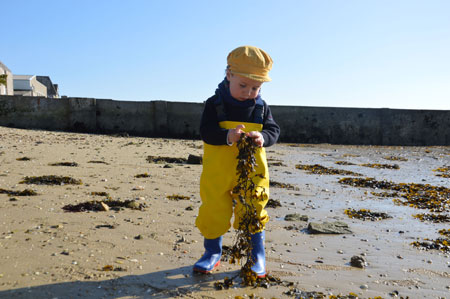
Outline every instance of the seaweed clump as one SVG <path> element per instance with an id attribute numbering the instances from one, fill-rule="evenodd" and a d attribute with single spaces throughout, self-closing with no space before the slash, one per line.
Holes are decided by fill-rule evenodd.
<path id="1" fill-rule="evenodd" d="M 429 221 L 435 223 L 446 223 L 450 222 L 450 216 L 441 214 L 429 214 L 423 213 L 425 214 L 419 214 L 413 215 L 413 217 L 418 219 L 423 222 L 425 221 Z"/>
<path id="2" fill-rule="evenodd" d="M 254 285 L 258 278 L 256 273 L 251 270 L 254 262 L 251 257 L 251 252 L 252 248 L 251 241 L 251 234 L 264 229 L 264 224 L 259 220 L 255 203 L 262 200 L 267 196 L 264 189 L 258 190 L 253 178 L 260 175 L 256 174 L 252 175 L 255 171 L 257 165 L 255 155 L 257 148 L 252 139 L 242 134 L 237 144 L 238 152 L 237 160 L 238 160 L 236 171 L 238 177 L 236 186 L 233 188 L 232 193 L 234 205 L 239 201 L 242 206 L 242 215 L 240 220 L 239 227 L 236 233 L 234 245 L 230 249 L 230 263 L 234 264 L 236 263 L 241 264 L 242 259 L 246 260 L 242 267 L 239 275 L 242 279 L 242 284 L 247 285 Z"/>
<path id="3" fill-rule="evenodd" d="M 393 161 L 408 161 L 408 159 L 403 157 L 395 156 L 384 156 L 383 159 Z"/>
<path id="4" fill-rule="evenodd" d="M 149 156 L 146 158 L 147 162 L 152 163 L 161 164 L 168 163 L 183 164 L 187 163 L 187 159 L 183 158 L 164 157 L 156 156 Z"/>
<path id="5" fill-rule="evenodd" d="M 25 156 L 25 157 L 18 158 L 15 160 L 20 161 L 29 161 L 32 159 L 30 158 Z"/>
<path id="6" fill-rule="evenodd" d="M 237 183 L 232 191 L 233 205 L 236 206 L 238 202 L 241 206 L 242 214 L 236 234 L 234 238 L 234 244 L 224 252 L 223 259 L 228 261 L 232 264 L 243 264 L 239 273 L 231 278 L 226 277 L 223 283 L 219 282 L 215 283 L 216 289 L 228 288 L 233 285 L 234 279 L 240 276 L 242 280 L 242 285 L 249 286 L 256 286 L 261 285 L 268 279 L 268 275 L 263 278 L 258 278 L 257 274 L 250 269 L 254 263 L 251 257 L 251 252 L 252 248 L 251 241 L 251 235 L 264 229 L 264 225 L 258 216 L 255 203 L 262 200 L 267 197 L 264 188 L 259 188 L 253 179 L 257 177 L 262 177 L 262 174 L 253 174 L 257 165 L 255 155 L 257 148 L 252 139 L 247 137 L 242 133 L 237 144 L 238 151 L 236 173 L 237 171 Z M 243 259 L 246 263 L 241 263 Z"/>
<path id="7" fill-rule="evenodd" d="M 419 248 L 417 249 L 426 250 L 437 250 L 441 251 L 445 253 L 450 253 L 450 229 L 443 229 L 438 231 L 443 237 L 432 240 L 427 238 L 422 241 L 416 241 L 411 243 L 412 246 Z"/>
<path id="8" fill-rule="evenodd" d="M 355 218 L 360 219 L 365 221 L 367 220 L 376 221 L 384 219 L 392 218 L 393 217 L 387 214 L 388 213 L 380 212 L 373 212 L 368 209 L 362 209 L 358 210 L 352 209 L 347 209 L 343 212 L 350 218 Z"/>
<path id="9" fill-rule="evenodd" d="M 310 165 L 306 165 L 298 164 L 294 166 L 297 169 L 305 170 L 309 173 L 313 174 L 317 174 L 324 175 L 322 174 L 329 175 L 345 175 L 362 176 L 361 174 L 350 171 L 339 169 L 332 168 L 328 168 L 318 164 Z"/>
<path id="10" fill-rule="evenodd" d="M 92 161 L 88 161 L 88 163 L 99 164 L 104 164 L 108 165 L 110 164 L 104 161 L 96 160 L 90 160 Z"/>
<path id="11" fill-rule="evenodd" d="M 432 212 L 439 212 L 437 213 L 448 211 L 450 206 L 450 188 L 434 186 L 427 184 L 405 183 L 399 183 L 399 184 L 388 181 L 378 181 L 373 178 L 341 178 L 339 183 L 356 187 L 362 187 L 396 191 L 400 193 L 401 199 L 397 198 L 393 199 L 395 204 L 408 206 L 420 209 L 428 209 Z"/>
<path id="12" fill-rule="evenodd" d="M 289 296 L 294 297 L 297 299 L 356 299 L 360 298 L 358 294 L 351 292 L 347 295 L 337 294 L 339 295 L 328 295 L 322 292 L 314 291 L 306 291 L 300 290 L 297 288 L 292 288 L 288 291 L 284 292 L 285 295 Z M 383 299 L 383 297 L 377 296 L 372 298 L 374 299 Z M 406 299 L 408 298 L 407 296 Z"/>
<path id="13" fill-rule="evenodd" d="M 364 164 L 360 164 L 360 166 L 368 167 L 372 168 L 383 169 L 396 169 L 396 170 L 400 169 L 399 165 L 397 164 L 392 164 L 394 165 L 388 164 L 370 163 L 366 163 Z"/>
<path id="14" fill-rule="evenodd" d="M 79 164 L 75 162 L 59 162 L 55 163 L 50 163 L 49 166 L 60 166 L 75 167 L 79 166 Z"/>
<path id="15" fill-rule="evenodd" d="M 79 185 L 83 184 L 81 180 L 75 179 L 67 176 L 47 175 L 43 175 L 45 176 L 41 176 L 25 177 L 20 183 L 30 184 L 45 185 L 64 185 L 66 184 Z"/>
<path id="16" fill-rule="evenodd" d="M 267 208 L 277 208 L 282 206 L 280 201 L 279 200 L 269 199 L 266 205 Z"/>
<path id="17" fill-rule="evenodd" d="M 437 176 L 446 178 L 450 178 L 450 167 L 440 167 L 439 168 L 432 170 L 436 172 L 441 172 L 435 175 Z"/>
<path id="18" fill-rule="evenodd" d="M 146 172 L 147 173 L 139 174 L 135 175 L 135 178 L 147 178 L 151 176 Z"/>
<path id="19" fill-rule="evenodd" d="M 263 287 L 267 289 L 271 286 L 275 286 L 279 285 L 287 287 L 291 287 L 295 284 L 293 282 L 285 281 L 282 280 L 277 277 L 268 274 L 263 278 L 256 277 L 256 279 L 252 282 L 251 286 L 256 287 Z M 234 280 L 233 282 L 234 276 L 233 278 L 225 277 L 223 282 L 218 281 L 214 283 L 215 288 L 218 290 L 228 289 L 234 285 Z M 260 298 L 262 297 L 257 297 L 254 295 L 248 295 L 248 298 Z M 238 296 L 234 297 L 237 298 L 242 298 L 244 297 Z"/>
<path id="20" fill-rule="evenodd" d="M 80 212 L 93 211 L 97 212 L 102 211 L 107 211 L 110 209 L 118 211 L 123 208 L 127 208 L 135 210 L 144 210 L 146 207 L 146 205 L 142 203 L 138 203 L 134 200 L 127 200 L 123 201 L 115 200 L 107 200 L 103 201 L 89 201 L 74 205 L 69 204 L 61 208 L 67 212 Z"/>
<path id="21" fill-rule="evenodd" d="M 375 196 L 384 198 L 391 197 L 398 197 L 401 195 L 397 192 L 371 192 L 371 194 Z"/>
<path id="22" fill-rule="evenodd" d="M 344 161 L 336 161 L 335 164 L 340 165 L 357 165 L 353 163 L 352 162 Z"/>
<path id="23" fill-rule="evenodd" d="M 172 200 L 177 200 L 175 201 L 182 200 L 190 200 L 190 198 L 191 197 L 177 194 L 172 194 L 174 195 L 169 195 L 168 194 L 167 199 Z"/>
<path id="24" fill-rule="evenodd" d="M 274 161 L 272 162 L 268 162 L 268 165 L 271 166 L 287 166 L 280 161 Z"/>
<path id="25" fill-rule="evenodd" d="M 20 191 L 8 190 L 0 188 L 0 194 L 6 194 L 10 196 L 34 196 L 39 194 L 33 190 L 29 189 L 24 189 L 26 190 Z"/>
<path id="26" fill-rule="evenodd" d="M 283 183 L 274 181 L 270 181 L 269 186 L 272 187 L 278 188 L 282 188 L 290 190 L 299 190 L 299 188 L 287 183 Z"/>
<path id="27" fill-rule="evenodd" d="M 450 238 L 450 229 L 441 229 L 443 230 L 439 230 L 438 233 L 448 238 L 449 236 Z"/>

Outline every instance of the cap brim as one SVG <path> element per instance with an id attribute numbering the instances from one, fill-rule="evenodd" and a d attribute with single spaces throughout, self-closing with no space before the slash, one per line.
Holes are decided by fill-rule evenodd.
<path id="1" fill-rule="evenodd" d="M 252 74 L 243 73 L 235 72 L 231 71 L 231 73 L 244 77 L 260 82 L 268 82 L 272 80 L 269 76 L 263 76 Z"/>

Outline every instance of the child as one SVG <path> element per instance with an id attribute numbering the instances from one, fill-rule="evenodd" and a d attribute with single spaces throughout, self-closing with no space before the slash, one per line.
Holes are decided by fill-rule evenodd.
<path id="1" fill-rule="evenodd" d="M 250 46 L 243 46 L 235 49 L 228 55 L 227 60 L 226 78 L 220 83 L 214 95 L 206 101 L 201 121 L 200 132 L 204 145 L 203 170 L 200 181 L 200 194 L 202 202 L 196 221 L 196 225 L 204 237 L 205 254 L 194 264 L 194 272 L 209 273 L 219 265 L 222 252 L 222 235 L 228 231 L 233 211 L 233 201 L 230 193 L 237 183 L 236 167 L 238 151 L 236 145 L 242 132 L 252 139 L 259 148 L 255 155 L 257 165 L 256 174 L 261 174 L 253 180 L 257 186 L 259 194 L 265 193 L 261 200 L 254 205 L 263 227 L 269 219 L 267 212 L 263 209 L 267 203 L 269 194 L 269 178 L 267 162 L 264 148 L 273 145 L 279 137 L 280 129 L 273 119 L 270 109 L 266 103 L 260 96 L 260 90 L 263 83 L 271 80 L 268 75 L 272 65 L 272 58 L 261 49 Z M 265 233 L 263 228 L 261 231 L 254 231 L 251 236 L 252 248 L 251 257 L 254 263 L 251 269 L 260 277 L 265 277 L 266 273 L 265 264 L 265 251 L 264 247 Z M 238 229 L 243 207 L 238 201 L 234 208 L 235 218 L 233 226 Z"/>

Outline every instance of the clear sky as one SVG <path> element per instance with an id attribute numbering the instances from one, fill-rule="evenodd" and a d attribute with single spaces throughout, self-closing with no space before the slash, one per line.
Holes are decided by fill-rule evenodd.
<path id="1" fill-rule="evenodd" d="M 422 109 L 439 109 L 450 110 L 450 0 L 308 0 L 225 0 L 220 1 L 208 0 L 64 0 L 16 1 L 0 0 L 2 27 L 0 38 L 0 60 L 15 74 L 46 75 L 59 85 L 61 95 L 136 101 L 164 100 L 169 101 L 202 102 L 213 94 L 218 83 L 223 79 L 227 53 L 240 45 L 252 45 L 262 48 L 272 56 L 274 63 L 270 76 L 274 80 L 263 85 L 262 96 L 271 105 L 356 107 Z"/>

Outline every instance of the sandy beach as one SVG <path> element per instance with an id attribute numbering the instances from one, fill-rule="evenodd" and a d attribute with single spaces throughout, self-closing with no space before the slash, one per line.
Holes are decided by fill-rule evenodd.
<path id="1" fill-rule="evenodd" d="M 241 267 L 225 262 L 211 275 L 193 275 L 192 266 L 203 253 L 203 239 L 194 224 L 200 203 L 199 182 L 202 166 L 198 164 L 178 163 L 153 163 L 149 156 L 187 159 L 189 155 L 202 155 L 202 141 L 85 134 L 16 129 L 0 127 L 0 206 L 0 298 L 228 298 L 258 296 L 264 298 L 297 298 L 300 291 L 322 293 L 327 296 L 356 294 L 360 298 L 407 298 L 450 298 L 450 252 L 435 250 L 419 250 L 411 242 L 442 237 L 437 231 L 450 228 L 448 222 L 436 223 L 418 220 L 413 215 L 431 211 L 395 204 L 392 197 L 382 197 L 371 193 L 386 191 L 340 184 L 338 179 L 355 176 L 343 175 L 311 174 L 294 166 L 315 164 L 353 172 L 382 181 L 423 184 L 450 188 L 450 178 L 438 175 L 436 169 L 450 166 L 450 147 L 398 147 L 278 144 L 267 149 L 271 180 L 282 184 L 270 188 L 271 199 L 279 201 L 282 206 L 267 209 L 271 218 L 267 226 L 266 239 L 267 268 L 270 274 L 294 285 L 251 288 L 239 285 L 239 281 L 227 290 L 216 290 L 214 283 L 237 274 Z M 106 200 L 106 196 L 115 201 L 133 201 L 134 205 L 102 211 L 68 212 L 63 207 L 91 201 Z M 307 229 L 309 223 L 344 221 L 352 232 L 347 234 L 310 234 Z M 46 175 L 64 176 L 76 179 L 75 184 L 48 185 L 20 183 L 28 178 Z M 389 214 L 391 218 L 375 221 L 348 218 L 345 209 L 368 209 Z M 365 268 L 350 266 L 352 256 L 361 256 L 367 263 Z M 307 215 L 307 221 L 285 221 L 287 214 Z M 398 165 L 392 169 L 361 166 L 368 163 Z M 224 237 L 224 245 L 232 245 L 234 232 L 230 230 Z M 38 195 L 23 195 L 16 192 L 33 190 Z M 449 216 L 448 204 L 442 215 Z"/>

